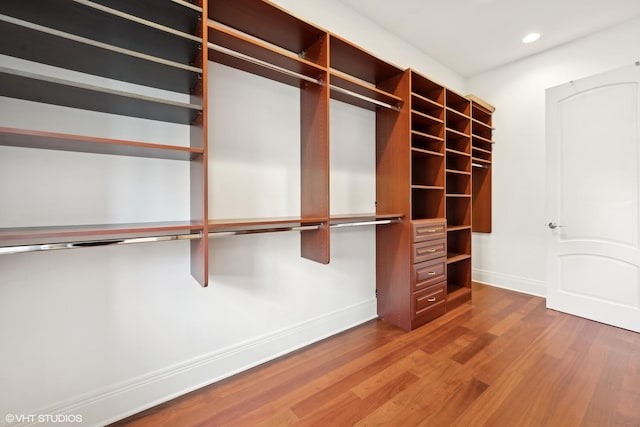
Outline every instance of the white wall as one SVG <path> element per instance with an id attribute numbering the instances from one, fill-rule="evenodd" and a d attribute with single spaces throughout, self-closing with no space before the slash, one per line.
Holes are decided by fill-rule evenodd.
<path id="1" fill-rule="evenodd" d="M 8 424 L 3 414 L 80 414 L 88 426 L 113 421 L 375 317 L 375 231 L 371 228 L 332 230 L 330 265 L 322 265 L 300 258 L 300 238 L 295 232 L 215 239 L 210 246 L 210 288 L 202 289 L 189 274 L 189 243 L 175 242 L 122 247 L 109 247 L 4 256 L 0 257 L 0 333 L 3 343 L 0 353 L 0 425 Z M 186 162 L 0 147 L 0 227 L 187 219 L 189 174 Z M 299 95 L 295 89 L 211 63 L 210 206 L 211 217 L 299 215 Z M 331 209 L 333 213 L 373 211 L 375 195 L 375 117 L 374 113 L 331 101 Z M 0 97 L 0 125 L 182 145 L 189 139 L 186 127 L 38 104 Z M 433 66 L 436 78 L 462 91 L 463 79 L 385 33 L 349 9 L 329 1 L 295 3 L 298 15 L 322 19 L 320 24 L 401 65 Z M 0 56 L 3 65 L 121 89 L 121 84 Z M 125 84 L 127 89 L 153 95 L 168 95 Z"/>
<path id="2" fill-rule="evenodd" d="M 486 235 L 474 233 L 473 248 L 474 279 L 500 286 L 539 295 L 546 295 L 546 237 L 549 232 L 545 225 L 554 218 L 547 218 L 545 212 L 545 89 L 577 79 L 631 64 L 640 59 L 640 20 L 636 19 L 613 28 L 471 78 L 467 82 L 468 92 L 476 94 L 497 107 L 494 117 L 495 141 L 493 160 L 493 232 Z"/>

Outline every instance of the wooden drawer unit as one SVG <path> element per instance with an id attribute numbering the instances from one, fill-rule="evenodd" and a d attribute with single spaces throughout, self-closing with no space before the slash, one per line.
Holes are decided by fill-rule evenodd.
<path id="1" fill-rule="evenodd" d="M 446 311 L 446 283 L 442 282 L 414 293 L 412 302 L 413 324 L 416 327 L 444 314 Z"/>
<path id="2" fill-rule="evenodd" d="M 412 280 L 413 290 L 416 291 L 440 282 L 446 281 L 446 258 L 441 258 L 412 265 Z"/>
<path id="3" fill-rule="evenodd" d="M 446 239 L 442 239 L 440 240 L 429 240 L 413 244 L 412 261 L 413 264 L 419 263 L 430 260 L 445 257 L 447 250 Z"/>
<path id="4" fill-rule="evenodd" d="M 431 220 L 427 220 L 412 221 L 413 235 L 413 242 L 421 242 L 430 240 L 443 239 L 445 238 L 446 228 L 446 221 L 441 219 Z"/>

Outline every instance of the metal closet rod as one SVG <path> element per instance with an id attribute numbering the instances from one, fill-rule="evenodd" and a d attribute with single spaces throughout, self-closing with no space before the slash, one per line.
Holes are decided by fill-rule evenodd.
<path id="1" fill-rule="evenodd" d="M 372 103 L 379 106 L 398 111 L 400 110 L 400 108 L 384 102 L 368 97 L 346 89 L 334 85 L 330 85 L 330 89 L 362 100 Z"/>
<path id="2" fill-rule="evenodd" d="M 174 235 L 143 237 L 120 239 L 104 239 L 87 241 L 63 242 L 43 244 L 23 245 L 0 247 L 0 255 L 23 253 L 55 250 L 68 249 L 75 249 L 116 245 L 122 245 L 157 242 L 183 240 L 193 240 L 203 238 L 201 233 L 194 234 Z"/>
<path id="3" fill-rule="evenodd" d="M 228 231 L 213 231 L 208 234 L 210 238 L 217 238 L 240 235 L 256 234 L 277 232 L 302 231 L 317 230 L 323 228 L 323 224 L 311 224 L 313 225 L 308 225 L 285 227 L 277 227 L 257 229 L 252 229 Z M 381 225 L 395 223 L 401 220 L 397 218 L 395 219 L 389 219 L 344 223 L 330 225 L 330 228 L 352 227 L 356 226 Z"/>
<path id="4" fill-rule="evenodd" d="M 322 85 L 324 81 L 301 74 L 256 58 L 241 53 L 210 42 L 207 43 L 208 48 L 234 57 L 274 71 L 320 85 Z"/>
<path id="5" fill-rule="evenodd" d="M 400 222 L 401 221 L 398 217 L 393 219 L 386 219 L 367 221 L 353 222 L 345 223 L 341 223 L 330 225 L 331 228 L 356 227 L 357 226 L 380 225 L 382 225 Z"/>
<path id="6" fill-rule="evenodd" d="M 473 163 L 472 161 L 472 166 L 475 167 L 479 168 L 488 169 L 488 168 L 490 166 L 481 164 L 477 163 Z"/>
<path id="7" fill-rule="evenodd" d="M 229 231 L 219 231 L 209 232 L 208 235 L 211 238 L 216 238 L 239 235 L 256 234 L 265 233 L 280 232 L 297 231 L 301 231 L 316 230 L 322 228 L 322 224 L 314 224 L 312 225 L 295 226 L 287 227 L 277 227 L 258 229 L 252 229 Z"/>

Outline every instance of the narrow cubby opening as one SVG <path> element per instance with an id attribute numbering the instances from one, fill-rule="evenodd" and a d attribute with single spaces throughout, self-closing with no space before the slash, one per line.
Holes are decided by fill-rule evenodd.
<path id="1" fill-rule="evenodd" d="M 472 131 L 473 135 L 479 136 L 488 140 L 492 140 L 492 128 L 483 124 L 478 123 L 474 122 L 472 127 Z"/>
<path id="2" fill-rule="evenodd" d="M 411 168 L 412 172 L 412 185 L 429 186 L 433 186 L 444 187 L 444 157 L 427 155 L 419 152 L 412 152 L 412 164 Z"/>
<path id="3" fill-rule="evenodd" d="M 471 255 L 471 234 L 467 228 L 463 230 L 451 231 L 447 233 L 447 259 L 453 259 L 460 258 L 460 256 L 465 255 Z"/>
<path id="4" fill-rule="evenodd" d="M 447 265 L 447 293 L 450 295 L 471 287 L 471 276 L 470 259 L 465 259 L 458 262 Z"/>
<path id="5" fill-rule="evenodd" d="M 447 223 L 449 227 L 462 226 L 471 226 L 471 198 L 446 197 L 446 213 Z"/>
<path id="6" fill-rule="evenodd" d="M 448 171 L 461 172 L 469 173 L 471 165 L 471 157 L 464 155 L 460 155 L 456 153 L 451 152 L 447 152 L 446 161 L 446 168 Z"/>
<path id="7" fill-rule="evenodd" d="M 442 138 L 435 137 L 423 134 L 416 132 L 412 132 L 411 137 L 411 144 L 412 148 L 429 151 L 436 153 L 444 154 L 444 142 Z"/>
<path id="8" fill-rule="evenodd" d="M 450 108 L 466 116 L 470 116 L 471 111 L 471 102 L 466 98 L 451 91 L 447 90 L 446 93 L 446 107 Z"/>
<path id="9" fill-rule="evenodd" d="M 448 173 L 446 179 L 446 188 L 447 194 L 471 194 L 471 175 L 454 174 Z"/>
<path id="10" fill-rule="evenodd" d="M 447 110 L 446 119 L 446 127 L 466 135 L 470 135 L 471 129 L 470 120 L 451 111 L 452 110 Z"/>
<path id="11" fill-rule="evenodd" d="M 444 120 L 444 107 L 413 92 L 411 96 L 411 101 L 412 109 L 419 112 L 431 116 L 440 120 Z"/>
<path id="12" fill-rule="evenodd" d="M 469 136 L 465 135 L 449 130 L 447 130 L 446 137 L 446 145 L 448 149 L 470 154 L 471 143 L 471 139 Z"/>
<path id="13" fill-rule="evenodd" d="M 443 87 L 416 73 L 414 71 L 412 74 L 412 91 L 417 94 L 423 97 L 433 101 L 441 105 L 445 104 L 444 103 L 444 94 L 445 92 Z"/>
<path id="14" fill-rule="evenodd" d="M 432 189 L 418 189 L 414 188 L 412 191 L 412 208 L 412 220 L 436 218 L 443 218 L 445 214 L 444 195 L 444 190 Z"/>

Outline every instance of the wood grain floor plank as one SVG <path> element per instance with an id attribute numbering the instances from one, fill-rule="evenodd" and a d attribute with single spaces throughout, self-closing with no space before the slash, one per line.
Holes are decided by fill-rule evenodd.
<path id="1" fill-rule="evenodd" d="M 407 333 L 382 321 L 373 321 L 240 374 L 113 424 L 121 426 L 209 427 L 214 426 L 358 426 L 509 427 L 640 426 L 640 334 L 612 327 L 547 309 L 544 299 L 474 283 L 473 300 L 418 329 Z"/>

